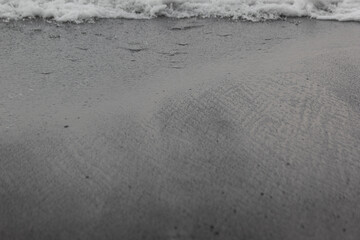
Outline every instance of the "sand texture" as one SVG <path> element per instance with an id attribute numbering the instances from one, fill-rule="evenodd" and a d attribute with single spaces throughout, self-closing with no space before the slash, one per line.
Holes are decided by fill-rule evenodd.
<path id="1" fill-rule="evenodd" d="M 157 239 L 252 239 L 301 240 L 306 239 L 343 240 L 360 238 L 360 23 L 345 23 L 298 19 L 261 23 L 236 22 L 227 20 L 193 19 L 178 20 L 162 18 L 153 20 L 99 20 L 94 23 L 73 24 L 67 23 L 48 23 L 42 20 L 12 21 L 0 24 L 0 239 Z"/>

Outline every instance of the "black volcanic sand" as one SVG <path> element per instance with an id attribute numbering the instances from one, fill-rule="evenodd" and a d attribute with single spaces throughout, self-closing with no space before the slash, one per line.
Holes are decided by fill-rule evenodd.
<path id="1" fill-rule="evenodd" d="M 205 239 L 325 239 L 360 239 L 360 23 L 327 22 L 304 19 L 258 23 L 203 19 L 156 19 L 152 20 L 98 20 L 94 23 L 72 24 L 33 20 L 0 22 L 0 239 Z"/>

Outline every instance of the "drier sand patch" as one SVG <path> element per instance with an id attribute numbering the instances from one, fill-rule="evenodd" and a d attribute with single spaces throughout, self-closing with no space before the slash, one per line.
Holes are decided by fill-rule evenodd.
<path id="1" fill-rule="evenodd" d="M 236 22 L 225 20 L 196 19 L 176 20 L 163 18 L 152 20 L 102 20 L 85 24 L 50 23 L 34 20 L 0 23 L 0 239 L 359 239 L 360 203 L 360 93 L 360 48 L 357 43 L 360 38 L 359 24 L 296 19 L 261 23 Z"/>

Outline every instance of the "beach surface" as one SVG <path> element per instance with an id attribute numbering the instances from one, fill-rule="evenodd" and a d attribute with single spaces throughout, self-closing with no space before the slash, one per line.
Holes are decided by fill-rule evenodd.
<path id="1" fill-rule="evenodd" d="M 360 35 L 360 23 L 321 21 L 301 18 L 257 23 L 216 19 L 181 19 L 158 18 L 151 20 L 102 20 L 80 24 L 48 22 L 40 19 L 0 22 L 0 239 L 257 239 L 327 239 L 360 239 Z"/>

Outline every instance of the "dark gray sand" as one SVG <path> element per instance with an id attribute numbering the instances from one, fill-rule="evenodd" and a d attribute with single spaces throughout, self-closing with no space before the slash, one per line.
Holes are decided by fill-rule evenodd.
<path id="1" fill-rule="evenodd" d="M 298 19 L 261 23 L 234 22 L 226 20 L 183 20 L 157 19 L 148 21 L 104 20 L 79 25 L 50 23 L 38 19 L 0 24 L 0 239 L 205 239 L 325 239 L 360 239 L 360 23 L 343 23 Z"/>

